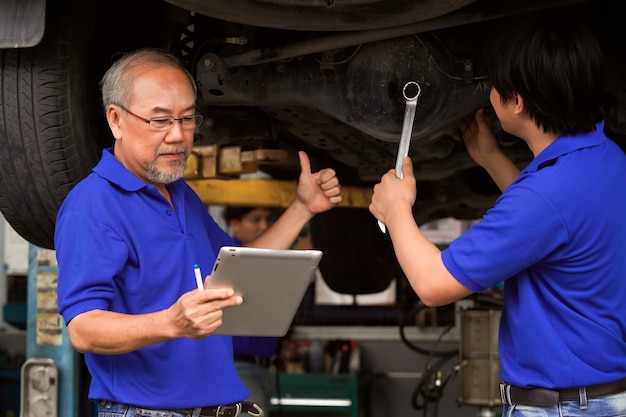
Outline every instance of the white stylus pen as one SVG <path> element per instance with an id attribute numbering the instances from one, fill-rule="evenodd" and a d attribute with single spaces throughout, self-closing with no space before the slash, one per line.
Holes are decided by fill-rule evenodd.
<path id="1" fill-rule="evenodd" d="M 194 272 L 198 290 L 203 291 L 204 289 L 202 277 L 200 268 L 199 268 L 198 264 L 194 264 Z"/>

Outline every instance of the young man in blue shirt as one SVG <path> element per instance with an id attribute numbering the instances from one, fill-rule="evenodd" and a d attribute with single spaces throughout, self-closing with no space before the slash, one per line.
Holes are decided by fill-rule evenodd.
<path id="1" fill-rule="evenodd" d="M 85 361 L 92 378 L 88 397 L 99 403 L 99 416 L 235 416 L 242 412 L 262 416 L 259 406 L 241 402 L 249 396 L 234 368 L 231 337 L 210 336 L 221 323 L 223 309 L 246 302 L 229 289 L 198 289 L 194 275 L 194 265 L 198 264 L 203 271 L 210 271 L 220 247 L 234 244 L 232 238 L 217 225 L 202 202 L 181 177 L 192 148 L 195 128 L 203 119 L 195 113 L 196 90 L 194 79 L 173 56 L 159 51 L 141 50 L 124 56 L 114 63 L 102 80 L 102 95 L 108 123 L 115 139 L 114 148 L 104 150 L 102 158 L 91 174 L 73 188 L 62 205 L 57 218 L 55 240 L 59 268 L 58 289 L 59 311 L 66 323 L 71 342 L 78 351 L 85 353 Z M 313 215 L 332 208 L 341 201 L 341 188 L 333 170 L 327 169 L 312 173 L 308 156 L 300 152 L 301 171 L 295 199 L 273 226 L 247 245 L 255 247 L 288 248 Z"/>
<path id="2" fill-rule="evenodd" d="M 462 135 L 470 156 L 491 175 L 503 194 L 481 220 L 441 252 L 421 234 L 411 212 L 416 199 L 416 183 L 409 157 L 403 161 L 403 180 L 397 179 L 393 170 L 384 175 L 380 183 L 375 186 L 370 211 L 387 226 L 398 260 L 414 290 L 427 306 L 448 304 L 475 292 L 481 292 L 504 281 L 505 296 L 499 338 L 501 366 L 503 417 L 544 416 L 593 417 L 626 415 L 626 227 L 626 157 L 621 149 L 604 135 L 601 108 L 604 89 L 604 72 L 601 50 L 593 37 L 581 27 L 566 23 L 562 16 L 537 22 L 525 30 L 505 37 L 493 50 L 488 69 L 492 80 L 491 103 L 503 129 L 525 141 L 535 157 L 522 172 L 501 150 L 483 110 L 462 124 Z"/>

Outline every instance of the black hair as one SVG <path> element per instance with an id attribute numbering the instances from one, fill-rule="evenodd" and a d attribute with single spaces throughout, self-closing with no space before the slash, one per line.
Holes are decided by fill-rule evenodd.
<path id="1" fill-rule="evenodd" d="M 248 214 L 254 210 L 260 208 L 264 208 L 270 211 L 268 220 L 273 223 L 279 217 L 283 210 L 278 208 L 273 207 L 259 206 L 226 206 L 223 212 L 223 217 L 227 223 L 233 220 L 241 220 Z"/>
<path id="2" fill-rule="evenodd" d="M 228 222 L 235 219 L 240 220 L 245 216 L 252 211 L 258 207 L 252 206 L 227 206 L 224 210 L 223 215 L 225 220 Z"/>
<path id="3" fill-rule="evenodd" d="M 567 20 L 561 15 L 545 15 L 532 21 L 524 29 L 520 30 L 520 25 L 509 25 L 515 32 L 509 35 L 503 33 L 487 52 L 487 66 L 493 86 L 500 95 L 503 102 L 510 102 L 517 93 L 523 99 L 526 111 L 538 127 L 542 127 L 545 132 L 553 132 L 559 134 L 573 134 L 592 131 L 597 123 L 602 120 L 602 103 L 604 94 L 605 72 L 602 50 L 591 32 L 579 22 Z"/>

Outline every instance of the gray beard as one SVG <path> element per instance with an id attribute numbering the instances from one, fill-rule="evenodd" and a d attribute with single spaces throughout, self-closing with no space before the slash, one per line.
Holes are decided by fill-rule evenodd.
<path id="1" fill-rule="evenodd" d="M 158 171 L 156 167 L 152 165 L 148 167 L 147 175 L 149 180 L 153 183 L 160 184 L 169 184 L 182 178 L 184 171 L 186 167 L 186 161 L 182 163 L 177 162 L 173 162 L 172 165 L 176 165 L 181 168 L 176 172 L 168 174 L 163 173 Z"/>
<path id="2" fill-rule="evenodd" d="M 178 171 L 170 174 L 166 174 L 158 171 L 155 164 L 151 164 L 148 168 L 147 172 L 147 176 L 149 181 L 155 184 L 169 184 L 182 178 L 184 172 L 186 168 L 186 162 L 189 155 L 189 150 L 183 147 L 178 147 L 173 151 L 178 152 L 184 152 L 185 156 L 183 162 L 175 161 L 170 162 L 170 167 L 179 167 Z M 162 152 L 157 151 L 155 155 L 155 161 Z"/>

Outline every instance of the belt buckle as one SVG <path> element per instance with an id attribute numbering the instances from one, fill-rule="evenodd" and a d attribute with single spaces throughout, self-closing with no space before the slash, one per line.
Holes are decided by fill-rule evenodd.
<path id="1" fill-rule="evenodd" d="M 233 404 L 217 406 L 216 417 L 238 417 L 241 413 L 242 407 L 241 403 L 235 403 Z"/>
<path id="2" fill-rule="evenodd" d="M 500 393 L 500 397 L 503 404 L 505 404 L 512 405 L 510 392 L 511 390 L 511 385 L 504 382 L 499 383 Z"/>

